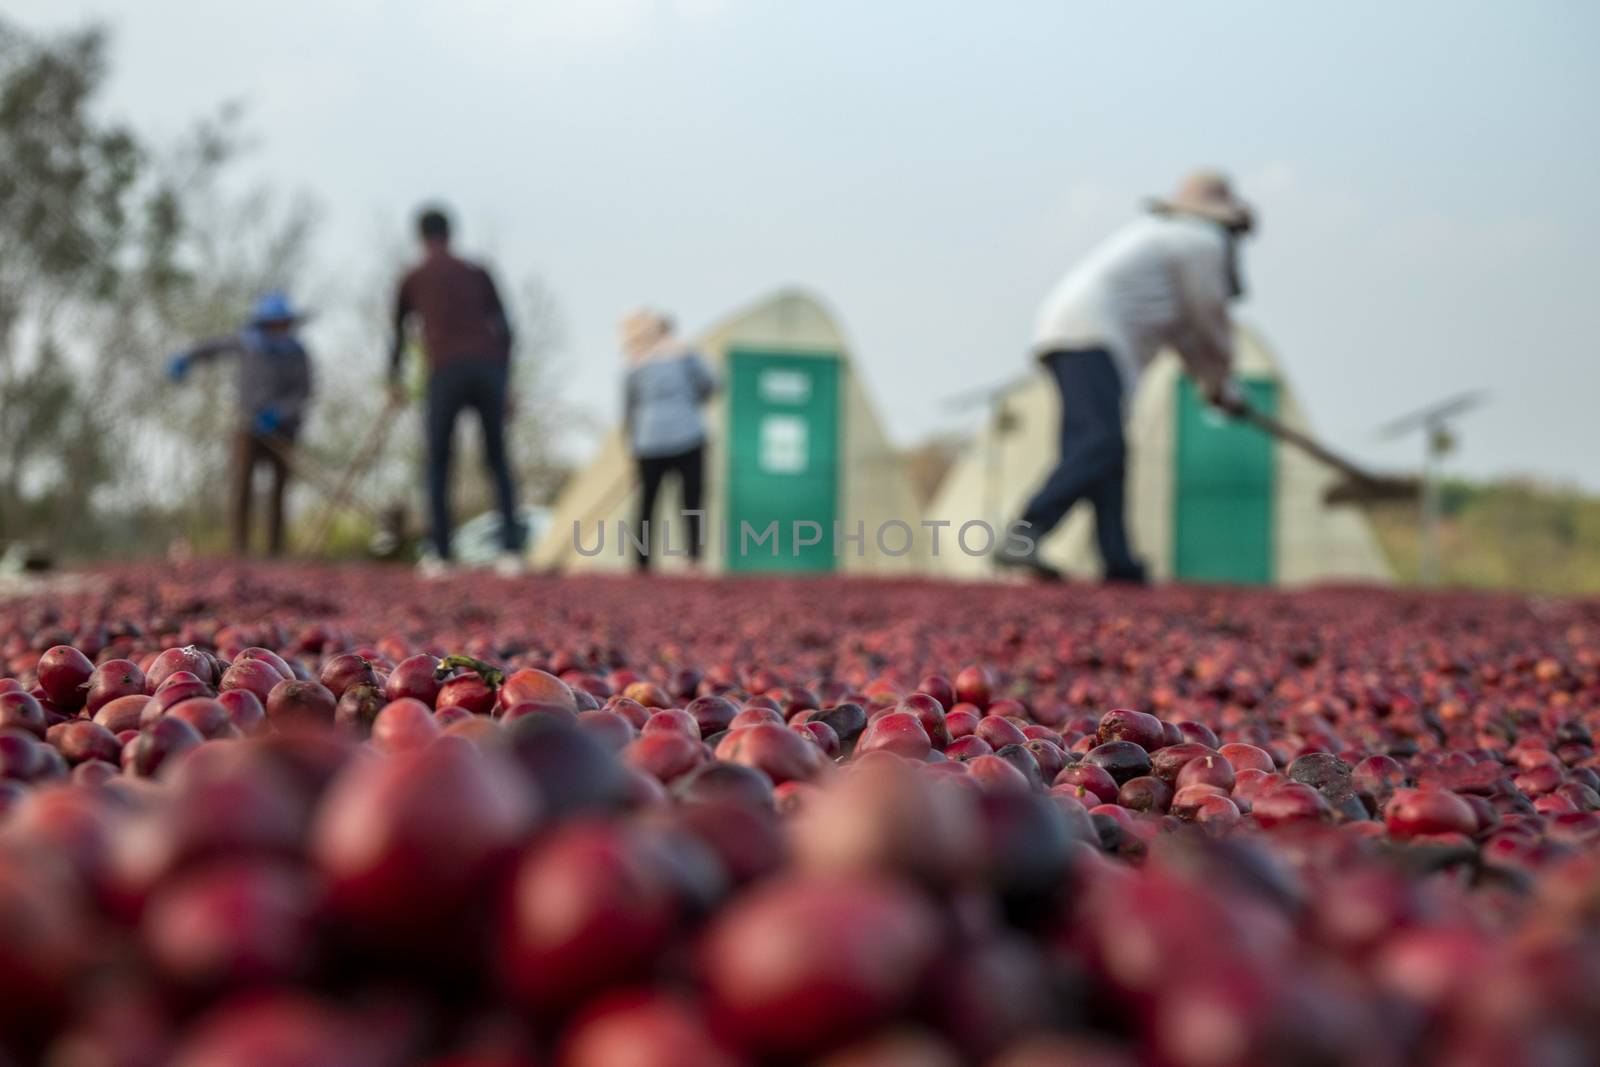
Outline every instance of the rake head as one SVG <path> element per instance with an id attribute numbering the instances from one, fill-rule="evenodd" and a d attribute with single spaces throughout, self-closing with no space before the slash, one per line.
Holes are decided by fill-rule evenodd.
<path id="1" fill-rule="evenodd" d="M 1330 505 L 1353 504 L 1371 504 L 1401 502 L 1413 502 L 1420 496 L 1421 484 L 1419 479 L 1406 477 L 1389 477 L 1373 475 L 1364 477 L 1348 477 L 1333 485 L 1324 493 L 1324 502 Z"/>

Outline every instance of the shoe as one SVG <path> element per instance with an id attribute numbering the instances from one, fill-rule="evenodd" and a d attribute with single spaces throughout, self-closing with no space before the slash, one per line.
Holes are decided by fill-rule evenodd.
<path id="1" fill-rule="evenodd" d="M 499 577 L 508 579 L 520 577 L 526 575 L 528 571 L 525 558 L 519 553 L 507 551 L 498 555 L 492 567 Z"/>
<path id="2" fill-rule="evenodd" d="M 439 580 L 449 576 L 454 568 L 451 561 L 444 559 L 430 552 L 422 556 L 415 565 L 418 576 L 425 580 L 432 581 Z"/>
<path id="3" fill-rule="evenodd" d="M 1041 581 L 1052 582 L 1060 582 L 1064 578 L 1060 571 L 1039 558 L 1037 544 L 1027 550 L 1022 550 L 1008 543 L 995 552 L 994 559 L 996 565 L 1005 568 L 1025 570 Z"/>

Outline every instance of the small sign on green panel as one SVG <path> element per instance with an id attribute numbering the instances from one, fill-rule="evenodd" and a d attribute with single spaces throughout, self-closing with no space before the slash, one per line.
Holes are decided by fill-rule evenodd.
<path id="1" fill-rule="evenodd" d="M 726 569 L 735 572 L 824 572 L 834 570 L 833 527 L 837 514 L 840 443 L 839 359 L 836 355 L 735 349 L 729 355 L 726 527 Z"/>
<path id="2" fill-rule="evenodd" d="M 1241 584 L 1268 584 L 1274 580 L 1274 524 L 1275 470 L 1273 441 L 1257 429 L 1228 419 L 1207 404 L 1192 381 L 1186 377 L 1179 379 L 1175 393 L 1174 519 L 1172 572 L 1179 580 Z M 1277 383 L 1270 379 L 1246 379 L 1241 383 L 1250 404 L 1270 416 L 1277 413 Z"/>

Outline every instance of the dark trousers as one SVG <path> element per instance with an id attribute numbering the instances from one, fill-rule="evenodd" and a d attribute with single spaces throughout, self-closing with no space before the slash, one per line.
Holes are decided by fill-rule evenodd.
<path id="1" fill-rule="evenodd" d="M 293 447 L 293 435 L 281 431 L 268 435 L 258 435 L 248 428 L 241 428 L 235 436 L 232 469 L 233 490 L 230 513 L 230 528 L 233 551 L 240 556 L 249 551 L 251 517 L 254 501 L 254 475 L 258 466 L 266 466 L 269 472 L 267 516 L 268 526 L 268 555 L 281 556 L 284 547 L 285 501 L 289 472 L 287 463 L 278 448 Z"/>
<path id="2" fill-rule="evenodd" d="M 485 464 L 492 480 L 501 517 L 502 546 L 510 553 L 521 550 L 522 533 L 505 439 L 505 422 L 509 369 L 503 364 L 486 360 L 462 361 L 435 368 L 429 376 L 426 401 L 427 473 L 433 546 L 441 559 L 449 559 L 452 528 L 449 497 L 454 431 L 458 415 L 467 408 L 475 412 L 482 427 Z"/>
<path id="3" fill-rule="evenodd" d="M 702 508 L 703 490 L 704 444 L 685 452 L 661 457 L 640 457 L 636 459 L 642 489 L 641 493 L 638 520 L 634 535 L 643 545 L 637 560 L 638 569 L 647 570 L 650 565 L 650 537 L 646 537 L 662 483 L 669 473 L 677 474 L 681 482 L 683 505 L 685 512 L 698 512 Z M 686 549 L 691 559 L 700 560 L 702 553 L 703 515 L 686 514 L 689 542 Z"/>
<path id="4" fill-rule="evenodd" d="M 1086 500 L 1094 507 L 1097 542 L 1108 580 L 1144 581 L 1144 566 L 1132 555 L 1125 527 L 1126 447 L 1122 423 L 1122 381 L 1112 356 L 1102 349 L 1051 352 L 1043 359 L 1061 394 L 1060 457 L 1057 465 L 1028 505 L 1022 518 L 1033 526 L 1028 535 L 1038 540 L 1056 526 L 1078 502 Z"/>

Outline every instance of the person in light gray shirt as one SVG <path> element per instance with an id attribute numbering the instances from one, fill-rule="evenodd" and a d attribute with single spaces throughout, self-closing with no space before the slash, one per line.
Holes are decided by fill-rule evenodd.
<path id="1" fill-rule="evenodd" d="M 638 310 L 623 318 L 620 328 L 622 346 L 628 366 L 624 399 L 624 435 L 637 467 L 641 488 L 637 526 L 633 532 L 639 546 L 637 566 L 641 572 L 650 569 L 651 521 L 661 486 L 669 473 L 679 478 L 687 531 L 687 552 L 692 566 L 698 566 L 703 550 L 703 501 L 706 428 L 701 408 L 717 389 L 717 380 L 701 356 L 675 339 L 671 320 L 658 312 Z"/>
<path id="2" fill-rule="evenodd" d="M 1124 524 L 1126 452 L 1123 424 L 1139 378 L 1163 347 L 1173 347 L 1212 403 L 1232 415 L 1242 411 L 1243 400 L 1229 378 L 1233 356 L 1228 304 L 1242 293 L 1236 246 L 1253 229 L 1253 213 L 1220 172 L 1205 170 L 1189 175 L 1172 197 L 1151 202 L 1149 214 L 1128 224 L 1095 249 L 1062 279 L 1039 310 L 1033 352 L 1055 380 L 1061 398 L 1059 462 L 1019 517 L 1030 538 L 1025 548 L 1009 544 L 995 557 L 1000 564 L 1029 570 L 1045 579 L 1061 577 L 1038 557 L 1038 543 L 1082 500 L 1094 507 L 1097 541 L 1108 581 L 1144 584 L 1147 572 L 1130 545 Z"/>

